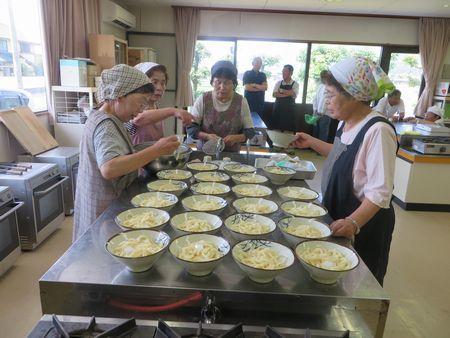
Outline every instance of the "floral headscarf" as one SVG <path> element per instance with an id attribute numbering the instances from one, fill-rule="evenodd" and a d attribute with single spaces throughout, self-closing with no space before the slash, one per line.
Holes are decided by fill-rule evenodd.
<path id="1" fill-rule="evenodd" d="M 393 91 L 395 87 L 385 72 L 381 68 L 381 67 L 371 60 L 363 57 L 352 57 L 339 61 L 330 68 L 330 71 L 334 77 L 350 95 L 358 101 L 367 102 L 381 98 L 385 93 L 389 93 Z"/>

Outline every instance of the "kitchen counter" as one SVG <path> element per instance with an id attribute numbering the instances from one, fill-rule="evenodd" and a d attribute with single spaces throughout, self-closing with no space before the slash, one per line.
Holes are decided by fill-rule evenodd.
<path id="1" fill-rule="evenodd" d="M 139 273 L 131 273 L 121 264 L 115 261 L 105 250 L 105 243 L 108 238 L 121 231 L 114 221 L 115 216 L 122 211 L 131 208 L 130 199 L 137 194 L 146 191 L 145 181 L 137 180 L 100 216 L 92 226 L 44 275 L 39 282 L 43 314 L 53 313 L 71 315 L 93 315 L 109 317 L 132 317 L 146 319 L 197 321 L 207 298 L 220 309 L 221 315 L 216 322 L 228 324 L 243 322 L 248 325 L 269 324 L 274 326 L 337 330 L 350 329 L 353 337 L 382 336 L 389 305 L 389 297 L 362 262 L 335 285 L 322 285 L 313 281 L 298 261 L 269 284 L 258 284 L 248 279 L 229 254 L 211 275 L 204 277 L 194 277 L 187 274 L 167 251 L 150 271 Z M 232 245 L 236 243 L 225 228 L 220 232 Z M 229 205 L 220 216 L 224 219 L 235 211 Z M 179 202 L 169 213 L 173 215 L 184 211 Z M 276 187 L 270 185 L 274 192 L 271 198 L 279 204 L 281 200 L 275 192 Z M 279 211 L 270 217 L 276 221 L 285 216 Z M 273 239 L 286 243 L 277 229 Z M 288 184 L 306 186 L 306 182 L 290 180 Z M 168 224 L 163 230 L 173 237 L 173 230 Z M 245 160 L 243 156 L 233 155 L 233 159 Z M 231 194 L 227 199 L 229 203 L 235 198 Z"/>

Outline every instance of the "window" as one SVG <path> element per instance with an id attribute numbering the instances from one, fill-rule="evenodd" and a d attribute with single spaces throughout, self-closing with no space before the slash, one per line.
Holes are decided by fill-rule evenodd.
<path id="1" fill-rule="evenodd" d="M 416 53 L 391 53 L 388 76 L 396 87 L 402 93 L 401 97 L 404 102 L 406 116 L 414 116 L 414 109 L 417 103 L 419 96 L 422 78 L 422 67 L 420 57 L 420 55 Z"/>
<path id="2" fill-rule="evenodd" d="M 191 71 L 191 78 L 194 96 L 194 100 L 203 93 L 212 89 L 210 82 L 210 71 L 213 64 L 220 60 L 228 60 L 233 62 L 235 45 L 234 41 L 203 40 L 198 40 L 195 47 L 193 65 Z"/>
<path id="3" fill-rule="evenodd" d="M 33 111 L 41 111 L 47 109 L 46 93 L 46 80 L 44 75 L 42 38 L 40 16 L 35 13 L 40 13 L 39 0 L 23 0 L 21 1 L 0 1 L 0 97 L 8 97 L 12 106 L 16 102 L 28 102 L 28 104 Z M 14 97 L 18 97 L 21 99 L 10 99 Z"/>
<path id="4" fill-rule="evenodd" d="M 280 42 L 266 41 L 260 41 L 238 40 L 236 53 L 237 57 L 237 62 L 239 86 L 237 91 L 243 95 L 244 89 L 242 81 L 245 71 L 252 69 L 252 62 L 253 58 L 258 56 L 262 58 L 263 64 L 261 71 L 265 73 L 267 77 L 268 87 L 265 97 L 265 101 L 273 102 L 275 100 L 272 95 L 274 86 L 276 82 L 282 79 L 282 70 L 284 65 L 291 64 L 294 68 L 294 72 L 292 78 L 299 83 L 299 87 L 300 91 L 296 101 L 301 103 L 303 85 L 305 74 L 307 47 L 307 43 Z"/>
<path id="5" fill-rule="evenodd" d="M 378 63 L 381 55 L 381 46 L 346 45 L 330 44 L 312 44 L 308 83 L 307 98 L 306 102 L 311 103 L 313 100 L 317 90 L 317 88 L 320 83 L 320 71 L 327 69 L 336 62 L 350 56 L 362 56 L 367 57 Z"/>

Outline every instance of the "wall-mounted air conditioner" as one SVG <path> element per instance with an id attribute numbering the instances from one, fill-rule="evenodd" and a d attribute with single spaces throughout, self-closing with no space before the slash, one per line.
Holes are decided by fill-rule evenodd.
<path id="1" fill-rule="evenodd" d="M 131 13 L 122 7 L 113 2 L 109 0 L 102 0 L 102 5 L 101 9 L 102 21 L 119 27 L 123 29 L 132 29 L 136 27 L 136 17 Z"/>

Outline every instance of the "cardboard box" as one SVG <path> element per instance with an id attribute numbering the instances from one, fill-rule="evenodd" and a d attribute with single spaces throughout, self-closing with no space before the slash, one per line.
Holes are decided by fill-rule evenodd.
<path id="1" fill-rule="evenodd" d="M 88 84 L 88 69 L 87 71 L 88 63 L 86 60 L 70 59 L 60 59 L 60 70 L 61 86 L 78 87 L 86 87 Z"/>

